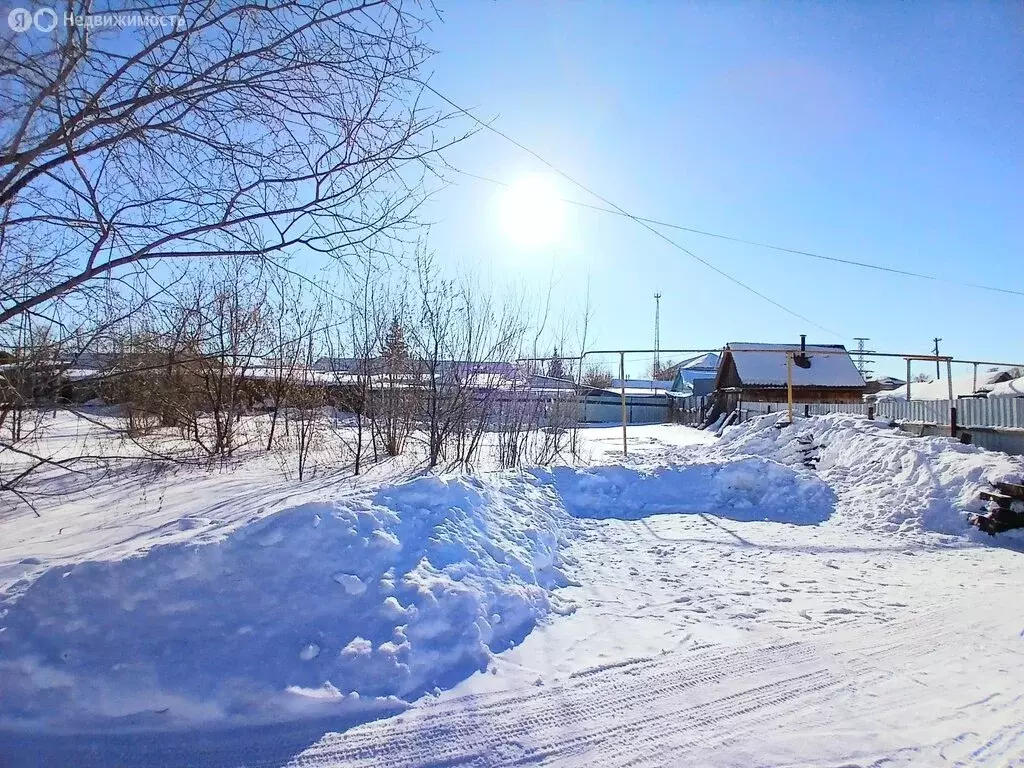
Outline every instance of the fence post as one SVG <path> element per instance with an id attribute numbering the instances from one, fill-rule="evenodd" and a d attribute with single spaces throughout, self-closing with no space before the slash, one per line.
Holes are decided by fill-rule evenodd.
<path id="1" fill-rule="evenodd" d="M 620 395 L 622 419 L 622 432 L 623 452 L 624 456 L 628 454 L 627 435 L 627 413 L 625 391 L 625 381 L 624 352 L 620 352 Z"/>
<path id="2" fill-rule="evenodd" d="M 957 403 L 954 397 L 951 369 L 951 360 L 947 359 L 946 364 L 948 387 L 950 402 L 950 434 L 953 438 L 957 436 Z"/>
<path id="3" fill-rule="evenodd" d="M 793 424 L 793 383 L 792 376 L 793 356 L 793 352 L 787 352 L 787 387 L 788 415 L 789 423 Z"/>

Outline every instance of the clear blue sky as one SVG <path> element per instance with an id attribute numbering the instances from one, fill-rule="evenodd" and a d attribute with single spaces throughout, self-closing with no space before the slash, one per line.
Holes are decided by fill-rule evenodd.
<path id="1" fill-rule="evenodd" d="M 434 87 L 508 133 L 632 213 L 744 238 L 948 277 L 1024 290 L 1024 5 L 1016 3 L 493 2 L 444 2 L 444 17 L 427 38 L 439 54 L 431 61 Z M 566 211 L 565 240 L 551 247 L 525 248 L 507 239 L 496 222 L 501 191 L 481 181 L 455 176 L 430 204 L 431 245 L 441 260 L 474 265 L 494 279 L 543 286 L 554 265 L 559 306 L 578 306 L 589 278 L 597 345 L 610 348 L 651 346 L 653 339 L 653 292 L 662 291 L 662 348 L 717 346 L 732 340 L 792 341 L 805 331 L 813 341 L 853 344 L 852 336 L 869 336 L 871 346 L 888 351 L 929 351 L 932 336 L 943 336 L 942 351 L 961 356 L 1024 361 L 1024 298 L 872 272 L 678 232 L 667 232 L 674 240 L 835 334 L 798 320 L 722 278 L 627 219 L 576 209 Z M 466 171 L 510 181 L 545 168 L 495 135 L 483 131 L 450 153 L 451 163 Z M 597 203 L 561 181 L 564 196 Z"/>

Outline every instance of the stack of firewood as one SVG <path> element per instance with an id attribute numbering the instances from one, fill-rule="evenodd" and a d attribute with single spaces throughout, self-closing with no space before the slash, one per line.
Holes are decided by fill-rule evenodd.
<path id="1" fill-rule="evenodd" d="M 1024 528 L 1024 485 L 1006 482 L 996 482 L 991 490 L 981 491 L 980 496 L 986 510 L 969 516 L 969 523 L 992 535 L 1015 528 Z"/>

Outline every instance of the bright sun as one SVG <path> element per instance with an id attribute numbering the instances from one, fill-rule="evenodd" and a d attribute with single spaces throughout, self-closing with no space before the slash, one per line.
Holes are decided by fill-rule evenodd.
<path id="1" fill-rule="evenodd" d="M 520 178 L 509 186 L 501 196 L 499 214 L 502 231 L 514 243 L 522 247 L 535 248 L 553 244 L 563 239 L 565 225 L 564 204 L 560 197 L 558 187 L 552 179 L 543 175 L 535 174 Z"/>

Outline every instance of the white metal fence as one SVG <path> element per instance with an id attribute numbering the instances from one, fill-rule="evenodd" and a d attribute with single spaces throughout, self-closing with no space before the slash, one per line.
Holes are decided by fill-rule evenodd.
<path id="1" fill-rule="evenodd" d="M 867 404 L 848 404 L 794 403 L 794 412 L 799 415 L 823 415 L 829 413 L 849 413 L 867 415 L 872 407 L 875 417 L 902 423 L 917 423 L 949 426 L 950 422 L 950 400 L 906 401 L 881 401 L 871 406 Z M 958 426 L 966 427 L 995 427 L 1024 429 L 1024 398 L 1000 398 L 986 399 L 966 398 L 956 400 Z M 742 402 L 741 406 L 743 418 L 766 413 L 784 411 L 789 407 L 784 403 Z"/>
<path id="2" fill-rule="evenodd" d="M 902 423 L 915 423 L 948 426 L 950 422 L 950 400 L 918 401 L 893 401 L 879 401 L 872 405 L 861 403 L 827 404 L 817 403 L 794 403 L 794 413 L 798 415 L 822 415 L 830 413 L 846 413 L 866 415 L 873 411 L 875 417 Z M 963 398 L 955 401 L 957 409 L 957 424 L 962 427 L 990 427 L 1024 429 L 1024 398 Z M 763 414 L 787 411 L 787 403 L 748 402 L 743 400 L 740 404 L 742 420 Z M 682 413 L 697 413 L 703 404 L 700 396 L 682 399 L 677 406 Z"/>
<path id="3" fill-rule="evenodd" d="M 1013 428 L 1024 428 L 1024 398 L 993 398 L 989 399 L 962 399 L 957 401 L 957 419 L 959 424 L 966 426 L 993 426 Z"/>

